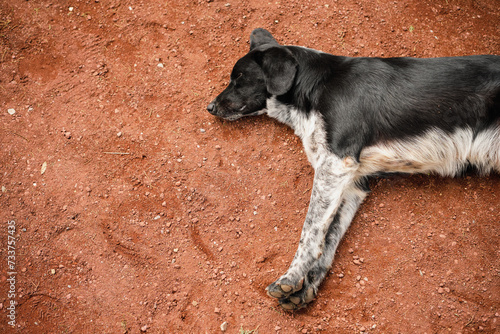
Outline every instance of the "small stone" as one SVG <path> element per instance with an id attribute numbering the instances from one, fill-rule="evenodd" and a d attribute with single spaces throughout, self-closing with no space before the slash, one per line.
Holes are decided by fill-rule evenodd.
<path id="1" fill-rule="evenodd" d="M 227 324 L 228 326 L 227 322 L 223 322 L 220 326 L 221 331 L 224 332 L 227 330 Z"/>
<path id="2" fill-rule="evenodd" d="M 145 324 L 144 326 L 139 329 L 143 332 L 146 332 L 148 328 L 147 324 L 146 326 Z"/>
<path id="3" fill-rule="evenodd" d="M 264 257 L 260 257 L 256 258 L 255 262 L 258 263 L 262 263 L 266 260 L 265 259 Z"/>
<path id="4" fill-rule="evenodd" d="M 117 135 L 119 137 L 123 136 L 122 135 L 122 132 L 118 132 Z"/>
<path id="5" fill-rule="evenodd" d="M 215 312 L 213 313 L 220 314 L 220 310 L 221 312 L 220 308 L 218 308 L 216 307 L 214 311 Z"/>
<path id="6" fill-rule="evenodd" d="M 198 304 L 198 302 L 197 301 L 193 301 L 192 304 L 195 308 Z"/>
<path id="7" fill-rule="evenodd" d="M 55 269 L 51 269 L 50 273 L 53 275 L 55 275 L 56 271 Z"/>
<path id="8" fill-rule="evenodd" d="M 443 294 L 444 293 L 444 289 L 441 287 L 440 288 L 439 287 L 437 291 L 439 294 Z"/>
<path id="9" fill-rule="evenodd" d="M 42 176 L 45 172 L 47 168 L 47 162 L 43 162 L 41 169 L 41 174 Z"/>
<path id="10" fill-rule="evenodd" d="M 162 68 L 164 68 L 164 64 L 163 63 L 159 63 L 157 66 L 157 67 Z"/>
<path id="11" fill-rule="evenodd" d="M 8 112 L 10 115 L 14 115 L 16 113 L 15 109 L 11 109 L 13 108 L 9 109 L 8 108 Z"/>

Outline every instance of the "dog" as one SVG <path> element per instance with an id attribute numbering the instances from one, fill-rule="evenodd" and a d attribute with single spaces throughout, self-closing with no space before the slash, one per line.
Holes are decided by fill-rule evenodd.
<path id="1" fill-rule="evenodd" d="M 236 120 L 242 117 L 265 114 L 291 127 L 301 139 L 308 159 L 315 171 L 309 207 L 304 223 L 298 248 L 289 268 L 282 276 L 266 288 L 268 295 L 276 299 L 285 310 L 295 310 L 304 307 L 316 297 L 319 286 L 331 266 L 338 245 L 360 205 L 369 191 L 367 179 L 371 176 L 392 173 L 435 173 L 446 176 L 456 176 L 471 166 L 483 174 L 500 171 L 500 56 L 488 55 L 420 59 L 404 57 L 392 58 L 371 58 L 338 56 L 303 47 L 280 45 L 268 30 L 260 28 L 252 32 L 250 38 L 250 51 L 235 63 L 228 87 L 208 105 L 207 111 L 226 120 Z"/>

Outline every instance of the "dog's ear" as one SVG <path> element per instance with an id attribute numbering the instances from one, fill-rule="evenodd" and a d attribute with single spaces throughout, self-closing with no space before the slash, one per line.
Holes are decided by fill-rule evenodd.
<path id="1" fill-rule="evenodd" d="M 254 50 L 253 49 L 262 45 L 268 44 L 273 45 L 279 45 L 279 44 L 274 38 L 269 31 L 266 30 L 262 28 L 258 28 L 254 30 L 253 30 L 250 37 L 250 50 Z"/>
<path id="2" fill-rule="evenodd" d="M 288 92 L 291 88 L 294 82 L 298 64 L 291 51 L 284 47 L 272 47 L 262 51 L 256 52 L 255 57 L 256 62 L 260 65 L 264 73 L 268 92 L 273 95 L 282 95 Z"/>

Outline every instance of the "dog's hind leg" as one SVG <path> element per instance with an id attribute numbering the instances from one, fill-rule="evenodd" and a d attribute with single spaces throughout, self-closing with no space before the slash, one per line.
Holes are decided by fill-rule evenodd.
<path id="1" fill-rule="evenodd" d="M 302 290 L 304 300 L 312 300 L 317 292 L 317 287 L 310 291 L 311 284 L 319 285 L 332 261 L 337 245 L 347 228 L 356 210 L 366 193 L 356 186 L 355 177 L 358 164 L 351 158 L 340 159 L 336 156 L 330 155 L 317 165 L 309 208 L 303 227 L 298 249 L 288 271 L 276 281 L 267 287 L 267 291 L 270 296 L 285 301 L 288 297 Z M 318 275 L 318 280 L 309 280 L 308 274 L 316 275 L 311 270 L 326 271 Z M 285 307 L 291 304 L 281 303 Z M 331 227 L 333 222 L 337 223 Z"/>
<path id="2" fill-rule="evenodd" d="M 285 309 L 290 310 L 299 309 L 304 307 L 316 297 L 319 286 L 325 277 L 332 264 L 335 253 L 342 237 L 348 228 L 360 205 L 366 196 L 368 189 L 368 185 L 355 185 L 346 191 L 341 204 L 334 218 L 330 225 L 326 236 L 324 250 L 322 255 L 315 263 L 305 276 L 302 289 L 290 295 L 279 300 L 280 305 Z"/>

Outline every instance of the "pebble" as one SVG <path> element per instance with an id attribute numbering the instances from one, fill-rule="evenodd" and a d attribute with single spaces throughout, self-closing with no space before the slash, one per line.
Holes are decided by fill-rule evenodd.
<path id="1" fill-rule="evenodd" d="M 9 109 L 8 108 L 8 112 L 10 115 L 14 115 L 16 113 L 15 109 L 11 109 L 13 108 Z"/>
<path id="2" fill-rule="evenodd" d="M 263 263 L 265 260 L 265 258 L 261 256 L 262 257 L 257 257 L 255 261 L 257 263 Z"/>
<path id="3" fill-rule="evenodd" d="M 144 326 L 139 329 L 143 332 L 146 332 L 148 328 L 147 324 L 146 326 L 145 324 Z"/>
<path id="4" fill-rule="evenodd" d="M 220 326 L 221 331 L 224 332 L 227 330 L 227 324 L 228 326 L 227 322 L 223 322 Z"/>
<path id="5" fill-rule="evenodd" d="M 45 172 L 47 168 L 47 162 L 44 162 L 42 165 L 41 170 L 41 171 L 42 176 Z"/>
<path id="6" fill-rule="evenodd" d="M 118 132 L 117 135 L 119 137 L 123 136 L 122 135 L 122 132 Z"/>
<path id="7" fill-rule="evenodd" d="M 220 308 L 218 308 L 216 307 L 214 311 L 215 312 L 213 313 L 220 314 L 220 310 L 221 312 Z"/>

